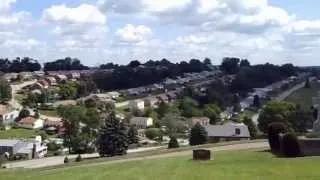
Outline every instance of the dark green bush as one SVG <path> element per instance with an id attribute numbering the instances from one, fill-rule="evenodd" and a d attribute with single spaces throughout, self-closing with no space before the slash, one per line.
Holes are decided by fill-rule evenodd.
<path id="1" fill-rule="evenodd" d="M 176 138 L 174 137 L 170 137 L 170 140 L 168 145 L 168 149 L 177 148 L 179 148 L 179 144 Z"/>
<path id="2" fill-rule="evenodd" d="M 64 162 L 65 164 L 69 163 L 69 158 L 67 157 L 64 158 Z"/>
<path id="3" fill-rule="evenodd" d="M 283 123 L 277 122 L 273 123 L 270 123 L 268 127 L 268 139 L 271 151 L 271 152 L 276 154 L 280 152 L 280 139 L 279 134 L 283 134 L 287 132 L 287 128 L 286 127 Z"/>
<path id="4" fill-rule="evenodd" d="M 281 141 L 281 151 L 283 156 L 286 157 L 297 157 L 301 156 L 301 151 L 299 143 L 298 138 L 294 133 L 286 133 L 286 134 L 282 136 Z"/>
<path id="5" fill-rule="evenodd" d="M 81 162 L 82 160 L 82 158 L 80 154 L 76 157 L 75 161 L 77 162 Z"/>

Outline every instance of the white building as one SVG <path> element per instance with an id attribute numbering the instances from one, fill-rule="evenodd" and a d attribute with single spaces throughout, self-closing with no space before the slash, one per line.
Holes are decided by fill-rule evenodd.
<path id="1" fill-rule="evenodd" d="M 134 117 L 130 119 L 130 123 L 131 125 L 135 125 L 137 128 L 142 129 L 147 129 L 145 128 L 149 127 L 153 125 L 153 119 L 149 117 Z"/>
<path id="2" fill-rule="evenodd" d="M 144 110 L 144 101 L 142 100 L 133 100 L 135 101 L 130 101 L 129 106 L 130 109 L 135 110 L 136 109 L 142 111 Z"/>
<path id="3" fill-rule="evenodd" d="M 158 104 L 159 101 L 158 98 L 154 97 L 147 97 L 146 99 L 145 97 L 144 103 L 145 101 L 145 105 L 147 105 L 153 108 L 156 108 Z"/>
<path id="4" fill-rule="evenodd" d="M 28 129 L 40 129 L 44 127 L 44 120 L 40 119 L 36 119 L 32 117 L 27 117 L 22 119 L 18 122 L 19 126 L 20 127 Z"/>
<path id="5" fill-rule="evenodd" d="M 229 140 L 246 140 L 250 139 L 250 134 L 248 128 L 245 124 L 241 123 L 237 123 L 229 122 L 223 125 L 211 125 L 205 126 L 205 128 L 208 134 L 208 138 L 210 142 L 215 142 Z"/>
<path id="6" fill-rule="evenodd" d="M 19 111 L 17 110 L 10 110 L 7 106 L 3 105 L 0 105 L 0 121 L 5 125 L 7 125 L 14 122 L 15 120 L 19 115 Z"/>

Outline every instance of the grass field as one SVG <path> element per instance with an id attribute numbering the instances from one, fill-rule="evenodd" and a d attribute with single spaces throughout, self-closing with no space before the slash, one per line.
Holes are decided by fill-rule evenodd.
<path id="1" fill-rule="evenodd" d="M 86 180 L 88 179 L 101 180 L 109 179 L 130 180 L 195 180 L 199 179 L 222 180 L 284 180 L 288 179 L 305 180 L 316 180 L 320 179 L 320 172 L 318 168 L 320 165 L 320 158 L 316 157 L 291 159 L 277 158 L 267 152 L 256 150 L 248 150 L 244 151 L 236 151 L 216 152 L 214 155 L 215 160 L 204 162 L 193 162 L 190 157 L 182 157 L 154 160 L 134 161 L 116 164 L 96 165 L 84 165 L 80 167 L 67 167 L 58 169 L 46 170 L 0 170 L 0 179 L 11 180 L 54 180 L 58 179 L 69 180 Z"/>
<path id="2" fill-rule="evenodd" d="M 57 111 L 55 110 L 39 110 L 40 114 L 47 116 L 54 117 L 58 117 Z"/>
<path id="3" fill-rule="evenodd" d="M 312 97 L 314 97 L 318 95 L 318 91 L 320 91 L 320 83 L 314 82 L 311 83 L 311 89 L 303 88 L 295 92 L 285 99 L 285 101 L 291 102 L 297 104 L 299 104 L 302 108 L 306 109 L 309 109 L 312 105 Z"/>
<path id="4" fill-rule="evenodd" d="M 4 131 L 0 131 L 0 139 L 8 139 L 19 138 L 17 139 L 22 138 L 26 138 L 31 137 L 38 134 L 37 133 L 35 130 L 21 129 L 9 129 L 11 130 Z"/>

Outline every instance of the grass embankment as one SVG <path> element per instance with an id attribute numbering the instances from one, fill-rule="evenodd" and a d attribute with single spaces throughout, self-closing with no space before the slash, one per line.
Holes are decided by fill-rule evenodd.
<path id="1" fill-rule="evenodd" d="M 309 108 L 313 105 L 312 102 L 312 98 L 318 96 L 318 92 L 320 91 L 320 83 L 316 82 L 311 82 L 311 88 L 304 88 L 300 89 L 293 93 L 288 97 L 285 100 L 285 101 L 293 103 L 298 104 L 304 109 L 311 109 Z"/>
<path id="2" fill-rule="evenodd" d="M 30 179 L 35 180 L 53 180 L 60 179 L 69 180 L 92 179 L 100 180 L 104 179 L 135 180 L 147 180 L 151 179 L 156 180 L 188 180 L 203 179 L 232 180 L 236 179 L 247 180 L 270 180 L 299 179 L 318 180 L 320 177 L 320 172 L 318 168 L 320 165 L 320 158 L 316 157 L 288 159 L 282 158 L 277 158 L 267 152 L 256 150 L 243 150 L 237 151 L 214 152 L 214 160 L 205 162 L 198 162 L 192 161 L 190 156 L 177 157 L 164 159 L 134 161 L 114 164 L 92 165 L 77 167 L 71 167 L 48 170 L 3 170 L 0 174 L 0 179 L 13 180 L 23 179 L 26 180 Z"/>
<path id="3" fill-rule="evenodd" d="M 43 115 L 53 117 L 58 117 L 57 111 L 55 110 L 39 110 L 40 114 Z"/>

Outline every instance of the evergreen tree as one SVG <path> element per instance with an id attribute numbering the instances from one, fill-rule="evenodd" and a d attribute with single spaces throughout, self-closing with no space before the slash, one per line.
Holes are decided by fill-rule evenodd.
<path id="1" fill-rule="evenodd" d="M 255 138 L 257 135 L 257 127 L 254 123 L 251 118 L 245 117 L 244 116 L 243 123 L 248 126 L 248 128 L 251 138 Z"/>
<path id="2" fill-rule="evenodd" d="M 30 111 L 27 109 L 22 109 L 19 114 L 19 119 L 25 118 L 30 116 Z"/>
<path id="3" fill-rule="evenodd" d="M 101 128 L 100 133 L 98 139 L 98 149 L 100 156 L 109 156 L 122 155 L 126 154 L 128 147 L 128 138 L 126 126 L 117 119 L 116 120 L 115 114 L 113 111 L 105 121 L 105 125 Z"/>
<path id="4" fill-rule="evenodd" d="M 253 102 L 253 106 L 259 108 L 261 107 L 260 101 L 260 97 L 257 95 L 255 95 L 254 98 Z"/>
<path id="5" fill-rule="evenodd" d="M 195 145 L 205 144 L 207 140 L 207 134 L 206 130 L 202 125 L 201 127 L 200 123 L 198 123 L 191 129 L 189 141 L 190 145 L 194 146 Z"/>
<path id="6" fill-rule="evenodd" d="M 305 86 L 303 87 L 307 88 L 311 88 L 310 82 L 309 78 L 307 78 L 305 84 Z"/>
<path id="7" fill-rule="evenodd" d="M 170 140 L 168 144 L 168 149 L 177 148 L 179 148 L 179 144 L 176 138 L 172 136 L 171 135 Z"/>
<path id="8" fill-rule="evenodd" d="M 128 131 L 128 140 L 129 144 L 137 144 L 139 140 L 138 137 L 138 132 L 136 127 L 132 126 L 131 125 Z"/>

